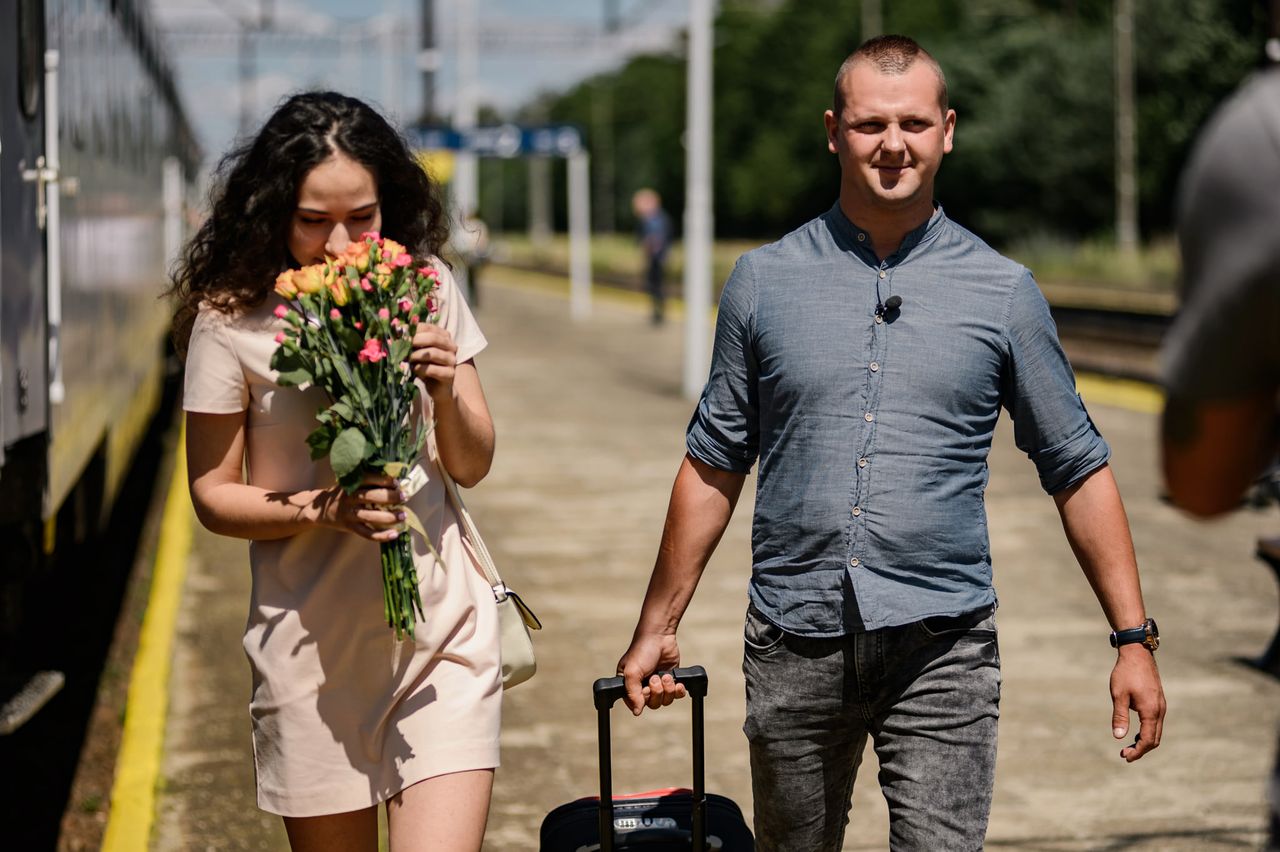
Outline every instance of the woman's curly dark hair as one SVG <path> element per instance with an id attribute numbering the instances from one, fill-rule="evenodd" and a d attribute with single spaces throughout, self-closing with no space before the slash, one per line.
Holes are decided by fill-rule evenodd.
<path id="1" fill-rule="evenodd" d="M 278 108 L 251 142 L 227 154 L 220 162 L 209 198 L 210 212 L 175 267 L 168 295 L 174 299 L 173 337 L 179 353 L 184 355 L 198 308 L 202 301 L 225 313 L 262 304 L 280 271 L 296 265 L 287 248 L 288 233 L 303 178 L 337 151 L 366 167 L 375 178 L 382 217 L 382 231 L 418 255 L 438 255 L 449 234 L 447 219 L 437 189 L 414 158 L 403 138 L 382 116 L 362 101 L 333 92 L 310 92 L 291 96 Z"/>

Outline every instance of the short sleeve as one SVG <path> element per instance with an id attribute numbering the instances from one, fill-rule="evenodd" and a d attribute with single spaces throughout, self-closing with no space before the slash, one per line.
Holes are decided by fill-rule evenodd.
<path id="1" fill-rule="evenodd" d="M 439 294 L 441 304 L 439 324 L 449 332 L 458 348 L 456 358 L 458 364 L 472 359 L 487 346 L 487 339 L 481 330 L 450 269 L 441 261 L 434 259 L 432 265 L 438 272 L 440 277 Z"/>
<path id="2" fill-rule="evenodd" d="M 1002 378 L 1002 403 L 1012 417 L 1016 444 L 1036 465 L 1042 487 L 1049 495 L 1064 490 L 1107 462 L 1110 456 L 1110 448 L 1095 427 L 1075 389 L 1074 375 L 1060 344 L 1048 305 L 1030 273 L 1025 270 L 1010 297 L 1006 322 L 1006 361 Z"/>
<path id="3" fill-rule="evenodd" d="M 249 405 L 249 389 L 240 359 L 234 348 L 228 326 L 229 318 L 213 309 L 202 306 L 194 323 L 187 351 L 183 405 L 184 410 L 197 413 L 227 414 L 245 411 Z"/>
<path id="4" fill-rule="evenodd" d="M 738 261 L 723 290 L 719 304 L 710 374 L 686 433 L 687 450 L 692 457 L 716 469 L 739 473 L 749 472 L 757 457 L 759 448 L 758 393 L 758 369 L 753 338 L 756 286 L 749 259 L 745 256 Z"/>

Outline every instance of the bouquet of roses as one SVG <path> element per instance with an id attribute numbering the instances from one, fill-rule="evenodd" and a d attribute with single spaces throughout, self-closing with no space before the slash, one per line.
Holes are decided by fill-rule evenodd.
<path id="1" fill-rule="evenodd" d="M 402 245 L 369 231 L 336 258 L 279 274 L 274 289 L 289 304 L 276 307 L 276 316 L 287 322 L 271 362 L 282 386 L 314 385 L 326 391 L 331 405 L 317 413 L 318 426 L 307 439 L 313 461 L 327 456 L 339 484 L 349 495 L 359 488 L 367 473 L 381 473 L 403 480 L 422 473 L 414 467 L 432 425 L 411 415 L 418 392 L 407 362 L 416 324 L 438 320 L 438 273 L 428 265 L 418 265 Z M 410 539 L 406 529 L 396 540 L 381 544 L 385 615 L 397 638 L 414 635 L 415 616 L 424 618 Z M 438 561 L 439 556 L 415 515 L 405 508 L 406 525 L 421 535 Z"/>

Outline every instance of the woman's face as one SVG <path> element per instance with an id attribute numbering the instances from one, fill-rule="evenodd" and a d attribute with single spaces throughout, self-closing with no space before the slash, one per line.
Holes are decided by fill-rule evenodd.
<path id="1" fill-rule="evenodd" d="M 335 152 L 331 157 L 314 167 L 305 177 L 301 184 L 289 231 L 288 246 L 293 258 L 302 266 L 322 262 L 326 256 L 339 255 L 351 241 L 359 239 L 361 232 L 381 230 L 381 216 L 376 181 L 368 169 L 340 152 Z"/>

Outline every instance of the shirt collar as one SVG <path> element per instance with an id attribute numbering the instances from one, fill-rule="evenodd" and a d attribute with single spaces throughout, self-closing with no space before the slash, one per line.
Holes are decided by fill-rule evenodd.
<path id="1" fill-rule="evenodd" d="M 844 213 L 838 200 L 823 217 L 839 248 L 854 253 L 870 265 L 879 267 L 880 263 L 872 247 L 870 234 L 851 221 Z M 927 221 L 908 233 L 894 252 L 883 260 L 891 267 L 903 261 L 916 248 L 932 241 L 945 225 L 947 218 L 940 204 L 934 201 L 934 213 Z"/>

